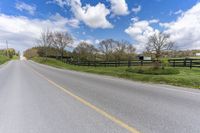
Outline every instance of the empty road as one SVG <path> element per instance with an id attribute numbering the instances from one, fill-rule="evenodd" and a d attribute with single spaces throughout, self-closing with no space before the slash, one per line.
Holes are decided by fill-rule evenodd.
<path id="1" fill-rule="evenodd" d="M 200 133 L 200 91 L 163 85 L 159 85 L 147 84 L 105 76 L 101 76 L 97 75 L 58 69 L 43 65 L 38 64 L 31 61 L 12 61 L 0 67 L 0 133 L 130 133 L 128 132 L 137 133 Z"/>

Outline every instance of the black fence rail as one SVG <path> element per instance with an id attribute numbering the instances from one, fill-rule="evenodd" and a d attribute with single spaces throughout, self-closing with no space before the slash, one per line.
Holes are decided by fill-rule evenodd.
<path id="1" fill-rule="evenodd" d="M 189 59 L 185 58 L 187 59 L 169 59 L 169 65 L 173 67 L 191 67 L 189 68 L 196 67 L 200 67 L 200 59 Z"/>
<path id="2" fill-rule="evenodd" d="M 110 62 L 102 61 L 73 61 L 63 60 L 64 62 L 75 65 L 82 66 L 87 66 L 102 67 L 113 67 L 128 66 L 128 67 L 135 66 L 152 66 L 155 61 L 153 60 L 139 60 L 123 61 L 108 61 Z"/>
<path id="3" fill-rule="evenodd" d="M 63 62 L 74 65 L 81 66 L 85 66 L 102 67 L 121 67 L 125 66 L 129 67 L 134 66 L 153 66 L 154 64 L 157 60 L 140 60 L 122 61 L 72 61 L 72 58 L 66 57 L 65 56 L 62 60 Z M 169 66 L 174 67 L 191 67 L 189 68 L 196 67 L 200 67 L 200 59 L 196 59 L 186 58 L 184 59 L 169 59 L 168 62 Z M 163 62 L 159 61 L 159 64 L 162 65 L 162 63 Z M 59 60 L 60 60 L 60 58 L 56 58 Z M 54 56 L 53 58 L 55 58 Z"/>

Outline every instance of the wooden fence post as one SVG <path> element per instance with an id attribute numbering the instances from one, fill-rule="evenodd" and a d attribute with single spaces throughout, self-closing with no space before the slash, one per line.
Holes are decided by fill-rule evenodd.
<path id="1" fill-rule="evenodd" d="M 142 67 L 143 65 L 143 61 L 142 59 L 140 63 L 141 65 Z"/>
<path id="2" fill-rule="evenodd" d="M 192 69 L 192 59 L 190 59 L 190 69 Z"/>
<path id="3" fill-rule="evenodd" d="M 175 60 L 173 60 L 173 67 L 175 67 Z"/>
<path id="4" fill-rule="evenodd" d="M 129 55 L 128 62 L 128 67 L 131 67 L 131 57 Z"/>
<path id="5" fill-rule="evenodd" d="M 128 67 L 131 67 L 131 62 L 132 61 L 128 60 Z"/>
<path id="6" fill-rule="evenodd" d="M 184 59 L 184 67 L 186 67 L 186 59 Z"/>

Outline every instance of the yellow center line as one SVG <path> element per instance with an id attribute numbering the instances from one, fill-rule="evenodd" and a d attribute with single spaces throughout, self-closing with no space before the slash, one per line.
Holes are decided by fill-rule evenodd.
<path id="1" fill-rule="evenodd" d="M 77 100 L 78 101 L 85 105 L 94 110 L 106 118 L 117 124 L 122 127 L 129 131 L 129 132 L 134 133 L 141 133 L 138 130 L 133 127 L 130 126 L 121 120 L 112 115 L 97 107 L 89 102 L 88 102 L 82 98 L 69 91 L 69 90 L 59 85 L 53 81 L 49 79 L 42 74 L 30 67 L 28 67 L 38 75 L 44 79 L 46 80 L 53 85 L 66 93 Z"/>

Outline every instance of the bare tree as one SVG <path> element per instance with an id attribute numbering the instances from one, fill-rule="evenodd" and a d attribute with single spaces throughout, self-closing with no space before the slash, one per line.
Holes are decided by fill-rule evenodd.
<path id="1" fill-rule="evenodd" d="M 92 44 L 88 44 L 87 42 L 80 42 L 78 46 L 74 49 L 73 53 L 78 56 L 78 58 L 82 61 L 87 61 L 85 60 L 89 61 L 94 60 L 95 56 L 98 51 Z"/>
<path id="2" fill-rule="evenodd" d="M 162 33 L 158 33 L 156 34 L 155 34 L 149 37 L 146 49 L 147 49 L 147 51 L 152 53 L 155 54 L 155 57 L 158 61 L 162 55 L 162 52 L 165 51 L 172 50 L 173 46 L 174 43 L 169 40 L 170 36 L 166 34 Z"/>
<path id="3" fill-rule="evenodd" d="M 135 50 L 136 50 L 134 46 L 127 41 L 123 40 L 121 41 L 116 41 L 116 45 L 114 53 L 115 57 L 115 59 L 120 60 L 125 59 L 125 60 L 129 59 L 130 61 L 131 57 L 133 57 L 135 54 Z"/>
<path id="4" fill-rule="evenodd" d="M 38 41 L 39 45 L 43 48 L 44 55 L 43 55 L 45 59 L 46 60 L 47 60 L 48 50 L 51 46 L 53 43 L 52 39 L 54 38 L 52 38 L 53 36 L 52 32 L 48 31 L 50 30 L 46 30 L 42 32 L 39 40 Z"/>
<path id="5" fill-rule="evenodd" d="M 115 46 L 116 46 L 116 41 L 115 41 L 112 39 L 106 39 L 108 40 L 104 40 L 99 43 L 98 48 L 100 52 L 104 54 L 106 62 L 107 61 L 111 60 L 110 59 L 111 54 L 113 54 Z"/>
<path id="6" fill-rule="evenodd" d="M 116 41 L 116 45 L 114 53 L 115 57 L 116 60 L 120 61 L 123 56 L 125 56 L 126 52 L 126 48 L 127 46 L 125 41 Z"/>
<path id="7" fill-rule="evenodd" d="M 63 58 L 64 50 L 68 45 L 69 47 L 69 44 L 73 43 L 73 39 L 71 35 L 67 32 L 55 32 L 53 35 L 53 45 L 57 50 L 58 48 L 59 53 L 60 51 L 61 61 Z"/>
<path id="8" fill-rule="evenodd" d="M 128 42 L 126 42 L 126 52 L 128 56 L 128 60 L 131 60 L 135 55 L 136 48 L 131 44 Z"/>
<path id="9" fill-rule="evenodd" d="M 155 33 L 155 34 L 149 37 L 146 49 L 147 49 L 147 51 L 155 55 L 156 60 L 155 65 L 156 68 L 159 68 L 160 64 L 159 62 L 160 58 L 161 57 L 162 57 L 163 52 L 166 51 L 172 50 L 173 46 L 174 43 L 170 41 L 170 36 L 166 34 L 162 33 Z"/>

